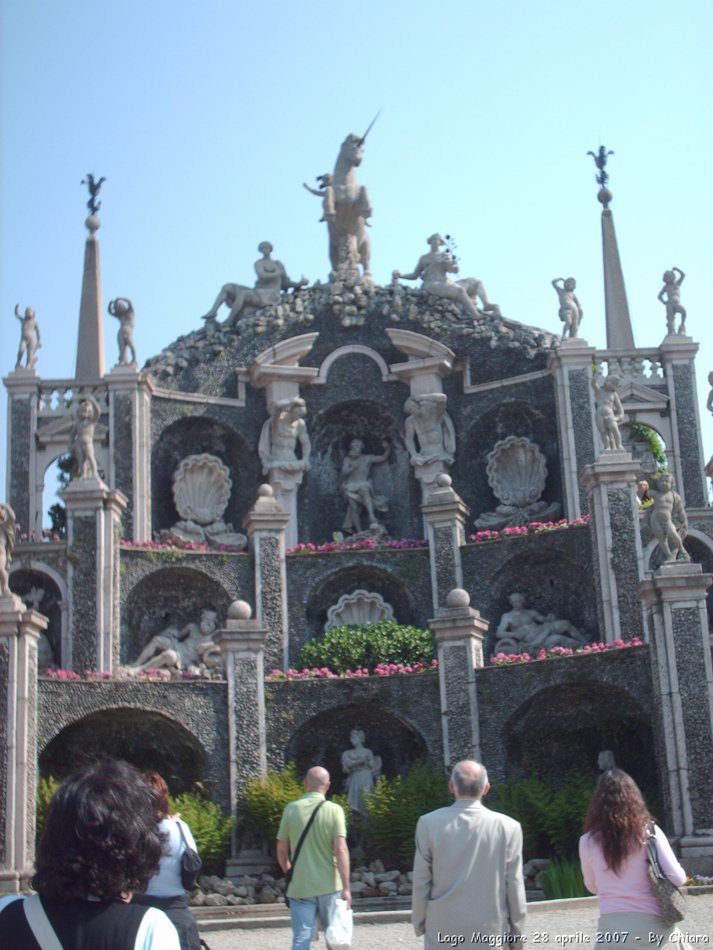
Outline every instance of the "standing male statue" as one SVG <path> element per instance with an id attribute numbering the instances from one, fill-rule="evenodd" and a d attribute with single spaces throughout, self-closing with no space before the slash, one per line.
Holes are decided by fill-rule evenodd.
<path id="1" fill-rule="evenodd" d="M 667 472 L 658 477 L 657 487 L 649 489 L 655 503 L 648 509 L 648 520 L 651 533 L 657 541 L 662 560 L 668 562 L 677 560 L 690 561 L 690 557 L 684 546 L 684 542 L 688 529 L 688 520 L 681 497 L 674 489 L 674 478 Z"/>
<path id="2" fill-rule="evenodd" d="M 300 396 L 276 401 L 270 407 L 270 416 L 263 425 L 258 445 L 258 450 L 264 474 L 268 474 L 273 468 L 291 472 L 308 471 L 310 466 L 309 461 L 311 450 L 311 444 L 304 419 L 306 412 L 306 403 Z M 296 449 L 298 442 L 301 448 L 301 458 L 297 458 Z"/>
<path id="3" fill-rule="evenodd" d="M 20 314 L 19 303 L 15 308 L 15 316 L 21 323 L 21 336 L 15 369 L 19 369 L 24 355 L 26 368 L 31 369 L 36 365 L 36 350 L 42 346 L 39 327 L 34 309 L 30 307 L 25 308 L 24 316 Z"/>
<path id="4" fill-rule="evenodd" d="M 482 764 L 471 760 L 456 763 L 448 786 L 455 799 L 451 805 L 423 815 L 417 822 L 412 895 L 412 922 L 417 935 L 424 935 L 424 950 L 437 950 L 443 946 L 446 935 L 451 946 L 507 946 L 521 936 L 526 918 L 526 902 L 522 863 L 522 827 L 514 819 L 486 808 L 481 802 L 490 789 L 486 770 Z"/>
<path id="5" fill-rule="evenodd" d="M 372 482 L 369 478 L 371 467 L 388 459 L 391 447 L 387 440 L 381 440 L 385 451 L 380 455 L 364 454 L 363 443 L 360 439 L 353 439 L 350 443 L 348 452 L 342 464 L 340 487 L 347 503 L 347 509 L 342 529 L 348 533 L 361 533 L 361 508 L 366 511 L 369 529 L 374 525 L 379 525 L 375 511 L 383 512 L 389 510 L 386 498 L 375 494 Z"/>
<path id="6" fill-rule="evenodd" d="M 405 426 L 405 440 L 412 464 L 415 466 L 427 464 L 434 461 L 442 461 L 447 464 L 452 464 L 456 446 L 456 438 L 454 425 L 446 410 L 447 396 L 443 393 L 411 395 L 404 404 L 404 411 L 407 415 Z"/>
<path id="7" fill-rule="evenodd" d="M 623 421 L 625 413 L 618 393 L 619 377 L 613 374 L 608 376 L 602 384 L 602 376 L 598 372 L 592 379 L 591 385 L 595 395 L 596 411 L 595 416 L 597 428 L 600 434 L 605 451 L 623 451 L 623 444 L 619 427 Z"/>
<path id="8" fill-rule="evenodd" d="M 134 309 L 130 300 L 126 298 L 118 298 L 109 302 L 108 313 L 118 319 L 120 324 L 117 336 L 117 340 L 119 348 L 119 364 L 124 365 L 137 364 L 136 352 L 134 344 L 133 333 L 135 322 Z"/>

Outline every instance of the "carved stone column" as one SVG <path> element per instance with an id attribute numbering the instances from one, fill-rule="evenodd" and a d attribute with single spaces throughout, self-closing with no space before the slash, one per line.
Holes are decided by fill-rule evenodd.
<path id="1" fill-rule="evenodd" d="M 648 625 L 659 744 L 661 752 L 659 770 L 665 806 L 675 834 L 680 837 L 682 860 L 687 870 L 713 875 L 713 799 L 710 788 L 713 753 L 713 673 L 706 606 L 706 592 L 713 581 L 713 575 L 702 573 L 700 565 L 681 562 L 668 562 L 639 584 L 639 592 L 646 608 Z"/>
<path id="2" fill-rule="evenodd" d="M 442 473 L 437 479 L 437 487 L 428 497 L 427 502 L 421 506 L 426 526 L 429 547 L 433 603 L 434 611 L 445 605 L 447 595 L 450 590 L 461 587 L 463 582 L 461 548 L 465 541 L 465 521 L 469 513 L 469 509 L 453 489 L 451 477 Z"/>
<path id="3" fill-rule="evenodd" d="M 436 617 L 428 621 L 436 637 L 439 668 L 439 679 L 444 758 L 444 763 L 448 769 L 461 759 L 472 758 L 480 761 L 480 737 L 477 690 L 474 669 L 483 667 L 483 642 L 490 624 L 481 617 L 478 611 L 470 607 L 470 597 L 464 589 L 454 589 L 448 593 L 445 606 L 436 611 Z"/>
<path id="4" fill-rule="evenodd" d="M 47 619 L 34 610 L 27 610 L 18 596 L 0 596 L 0 893 L 16 893 L 27 884 L 33 871 L 37 777 L 37 644 L 40 634 L 48 625 Z"/>
<path id="5" fill-rule="evenodd" d="M 583 468 L 594 460 L 594 442 L 591 381 L 591 368 L 595 352 L 582 338 L 564 340 L 558 347 L 550 362 L 556 384 L 557 419 L 562 457 L 564 508 L 566 517 L 571 520 L 589 512 L 589 500 L 579 481 L 579 475 Z"/>
<path id="6" fill-rule="evenodd" d="M 235 601 L 230 605 L 225 628 L 217 632 L 214 637 L 223 657 L 227 685 L 229 753 L 231 815 L 236 821 L 242 809 L 242 793 L 247 777 L 265 775 L 267 770 L 264 678 L 265 647 L 269 632 L 256 620 L 252 620 L 250 605 L 242 601 Z M 228 877 L 247 872 L 245 861 L 238 860 L 238 841 L 234 831 L 228 871 Z M 248 863 L 260 862 L 261 851 L 251 851 Z"/>
<path id="7" fill-rule="evenodd" d="M 244 523 L 255 559 L 255 577 L 256 619 L 268 631 L 265 647 L 265 662 L 269 668 L 288 669 L 288 634 L 287 595 L 285 561 L 285 535 L 290 516 L 282 508 L 274 497 L 272 485 L 261 485 L 258 491 L 258 498 L 246 517 Z"/>
<path id="8" fill-rule="evenodd" d="M 581 480 L 588 493 L 591 516 L 590 528 L 600 637 L 607 642 L 620 638 L 626 640 L 644 636 L 641 604 L 636 592 L 636 585 L 643 576 L 643 559 L 635 485 L 640 465 L 628 452 L 607 451 L 602 452 L 594 463 L 585 467 Z"/>
<path id="9" fill-rule="evenodd" d="M 677 489 L 686 507 L 707 508 L 708 499 L 703 456 L 694 360 L 699 346 L 689 338 L 679 335 L 668 335 L 659 348 L 668 386 L 672 436 L 673 471 Z"/>
<path id="10" fill-rule="evenodd" d="M 119 664 L 119 628 L 118 609 L 120 576 L 119 549 L 121 516 L 126 506 L 126 497 L 120 492 L 111 490 L 99 479 L 74 479 L 63 493 L 67 511 L 67 545 L 70 617 L 70 625 L 73 631 L 72 655 L 68 658 L 73 669 L 80 672 L 86 669 L 113 672 Z"/>

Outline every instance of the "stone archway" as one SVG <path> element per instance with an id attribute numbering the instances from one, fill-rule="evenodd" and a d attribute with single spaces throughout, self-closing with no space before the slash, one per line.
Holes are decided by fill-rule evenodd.
<path id="1" fill-rule="evenodd" d="M 341 763 L 342 753 L 350 747 L 350 734 L 353 728 L 360 728 L 364 731 L 368 748 L 382 759 L 382 772 L 389 778 L 406 773 L 412 764 L 427 757 L 426 742 L 413 726 L 409 725 L 379 704 L 371 702 L 362 704 L 353 703 L 322 712 L 303 723 L 290 739 L 286 752 L 286 760 L 295 762 L 299 774 L 304 774 L 310 766 L 321 765 L 331 773 L 333 791 L 344 791 L 344 776 Z"/>
<path id="2" fill-rule="evenodd" d="M 509 778 L 520 778 L 531 775 L 555 781 L 570 772 L 598 772 L 598 753 L 604 750 L 612 750 L 617 765 L 629 773 L 645 791 L 657 791 L 658 785 L 653 734 L 648 716 L 636 700 L 623 688 L 597 681 L 566 683 L 542 689 L 516 708 L 505 723 L 506 770 Z"/>
<path id="3" fill-rule="evenodd" d="M 154 769 L 164 777 L 172 793 L 177 794 L 194 788 L 205 780 L 208 767 L 206 751 L 196 737 L 179 722 L 156 712 L 124 707 L 98 711 L 90 714 L 68 726 L 55 736 L 41 752 L 39 758 L 41 775 L 60 779 L 80 768 L 91 765 L 105 758 L 122 759 L 142 770 Z"/>

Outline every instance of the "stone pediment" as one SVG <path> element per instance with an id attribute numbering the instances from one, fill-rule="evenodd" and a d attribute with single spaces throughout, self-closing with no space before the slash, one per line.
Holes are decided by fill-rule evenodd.
<path id="1" fill-rule="evenodd" d="M 668 396 L 660 391 L 635 381 L 621 383 L 618 390 L 624 409 L 641 409 L 645 408 L 651 410 L 665 411 L 668 407 L 670 401 Z"/>

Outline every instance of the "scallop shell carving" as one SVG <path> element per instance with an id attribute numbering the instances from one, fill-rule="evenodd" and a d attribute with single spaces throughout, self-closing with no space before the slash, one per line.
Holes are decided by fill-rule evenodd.
<path id="1" fill-rule="evenodd" d="M 489 454 L 486 471 L 491 488 L 502 504 L 518 507 L 525 507 L 539 500 L 545 486 L 547 475 L 546 458 L 535 443 L 524 437 L 510 436 L 497 443 Z"/>
<path id="2" fill-rule="evenodd" d="M 353 626 L 372 624 L 380 621 L 393 619 L 393 608 L 377 593 L 369 592 L 363 589 L 359 589 L 351 593 L 343 595 L 339 598 L 338 602 L 329 608 L 327 614 L 327 621 L 324 627 L 325 632 L 334 626 L 348 625 Z"/>
<path id="3" fill-rule="evenodd" d="M 232 485 L 228 469 L 220 459 L 210 454 L 204 453 L 185 457 L 180 463 L 173 475 L 173 495 L 176 508 L 181 518 L 195 522 L 201 526 L 209 525 L 221 518 L 229 501 Z"/>

